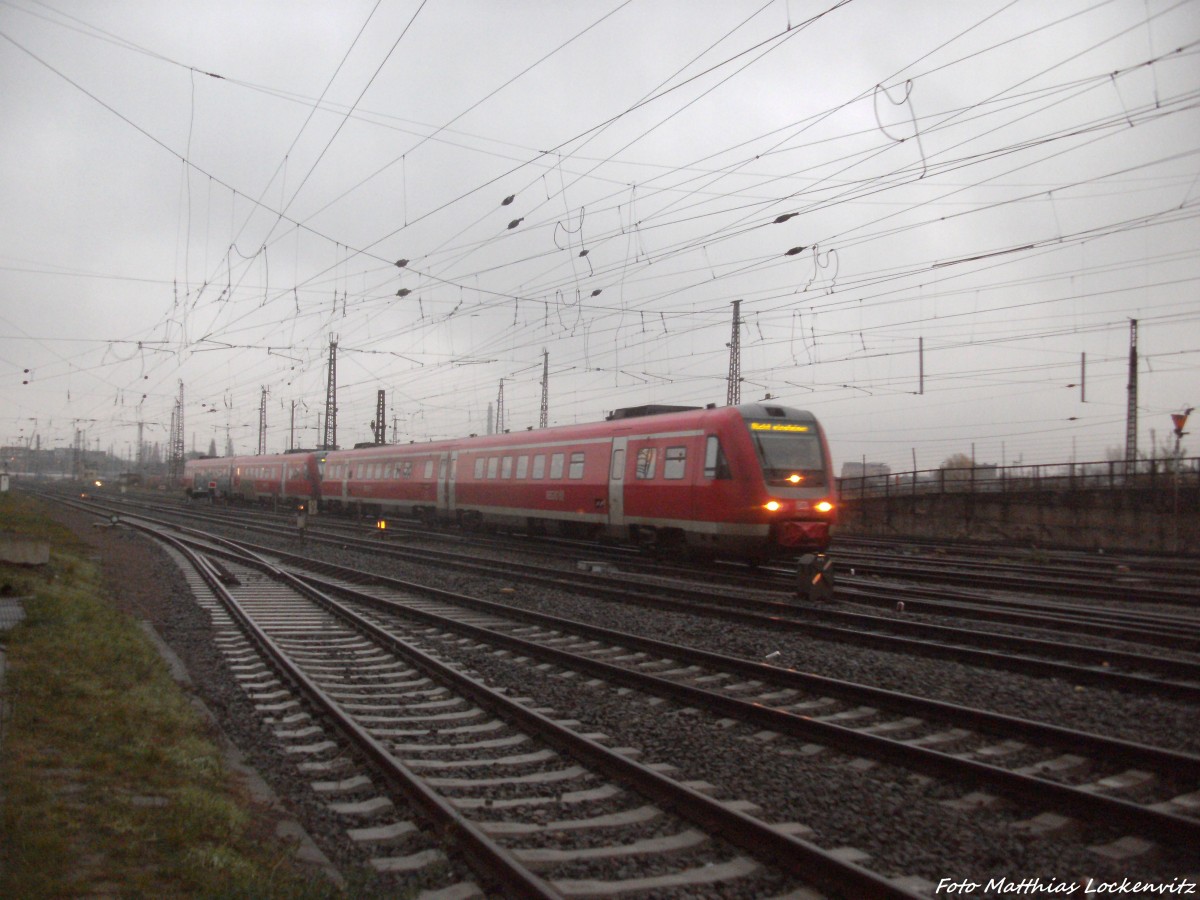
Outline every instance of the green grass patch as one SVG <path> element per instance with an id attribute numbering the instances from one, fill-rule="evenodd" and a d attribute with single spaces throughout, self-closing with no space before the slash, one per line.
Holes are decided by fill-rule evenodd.
<path id="1" fill-rule="evenodd" d="M 229 775 L 208 727 L 189 704 L 137 623 L 106 602 L 98 571 L 77 539 L 32 508 L 29 500 L 9 494 L 0 500 L 0 526 L 53 541 L 51 565 L 34 571 L 0 566 L 0 588 L 25 597 L 26 620 L 3 636 L 7 661 L 0 771 L 0 898 L 30 898 L 86 896 L 257 897 L 315 898 L 340 896 L 332 886 L 293 870 L 290 848 L 278 840 L 264 817 L 258 817 L 238 781 Z"/>

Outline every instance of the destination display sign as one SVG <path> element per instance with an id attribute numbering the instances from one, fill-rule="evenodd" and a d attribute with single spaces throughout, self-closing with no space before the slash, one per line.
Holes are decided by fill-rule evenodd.
<path id="1" fill-rule="evenodd" d="M 810 426 L 793 423 L 767 422 L 756 422 L 750 421 L 749 426 L 751 431 L 790 432 L 791 433 L 806 433 L 810 431 Z"/>

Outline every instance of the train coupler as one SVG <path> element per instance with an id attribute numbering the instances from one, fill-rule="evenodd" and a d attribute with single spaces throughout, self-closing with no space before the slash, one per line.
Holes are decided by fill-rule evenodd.
<path id="1" fill-rule="evenodd" d="M 824 602 L 832 599 L 834 593 L 833 560 L 821 552 L 816 554 L 806 554 L 799 559 L 797 567 L 797 594 L 800 599 L 812 602 Z"/>

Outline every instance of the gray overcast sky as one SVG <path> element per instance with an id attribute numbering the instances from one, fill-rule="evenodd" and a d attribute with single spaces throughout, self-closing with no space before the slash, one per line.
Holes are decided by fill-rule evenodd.
<path id="1" fill-rule="evenodd" d="M 1130 318 L 1139 319 L 1140 450 L 1170 433 L 1169 413 L 1200 402 L 1200 110 L 1199 0 L 855 0 L 524 2 L 386 0 L 358 2 L 44 2 L 0 0 L 0 439 L 67 446 L 78 426 L 92 445 L 128 455 L 144 420 L 146 440 L 165 442 L 180 379 L 185 384 L 187 448 L 256 449 L 261 388 L 268 388 L 268 450 L 286 449 L 294 404 L 297 445 L 318 444 L 330 335 L 338 336 L 338 443 L 368 440 L 379 388 L 402 441 L 482 433 L 503 378 L 506 428 L 538 424 L 543 350 L 549 351 L 551 423 L 595 420 L 620 405 L 725 403 L 733 300 L 741 300 L 742 400 L 774 397 L 822 418 L 836 458 L 926 468 L 973 447 L 980 462 L 1095 460 L 1124 445 Z"/>

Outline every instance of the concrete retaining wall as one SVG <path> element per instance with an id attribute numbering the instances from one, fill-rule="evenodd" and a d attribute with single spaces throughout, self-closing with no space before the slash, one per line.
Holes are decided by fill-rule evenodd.
<path id="1" fill-rule="evenodd" d="M 1163 552 L 1200 553 L 1200 490 L 1181 490 L 1177 499 L 1172 491 L 1043 491 L 924 494 L 847 500 L 843 501 L 837 534 L 872 537 L 919 537 L 1003 542 L 1030 546 Z"/>

